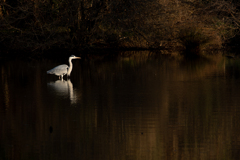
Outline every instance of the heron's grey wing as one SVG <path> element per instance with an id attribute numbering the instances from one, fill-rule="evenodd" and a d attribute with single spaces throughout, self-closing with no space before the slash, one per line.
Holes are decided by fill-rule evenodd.
<path id="1" fill-rule="evenodd" d="M 69 65 L 67 65 L 63 64 L 65 65 L 60 65 L 46 72 L 49 74 L 62 75 L 63 75 L 67 74 L 68 66 Z"/>

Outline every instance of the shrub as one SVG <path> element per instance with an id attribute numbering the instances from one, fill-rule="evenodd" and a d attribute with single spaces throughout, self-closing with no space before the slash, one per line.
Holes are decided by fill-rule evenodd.
<path id="1" fill-rule="evenodd" d="M 184 52 L 182 53 L 189 55 L 187 54 L 194 55 L 199 55 L 200 51 L 204 45 L 205 45 L 210 42 L 210 38 L 209 36 L 204 34 L 202 30 L 194 27 L 190 27 L 192 28 L 186 28 L 180 29 L 178 37 L 179 40 L 184 49 Z"/>

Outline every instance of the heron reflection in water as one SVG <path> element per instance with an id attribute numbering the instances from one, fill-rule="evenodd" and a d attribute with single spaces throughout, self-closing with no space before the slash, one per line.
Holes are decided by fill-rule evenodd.
<path id="1" fill-rule="evenodd" d="M 62 80 L 58 80 L 54 82 L 49 82 L 48 84 L 49 88 L 50 86 L 53 92 L 54 90 L 55 95 L 59 96 L 68 97 L 69 97 L 70 100 L 72 104 L 76 103 L 79 98 L 80 100 L 79 94 L 73 89 L 73 85 L 70 79 L 66 80 L 68 81 Z"/>
<path id="2" fill-rule="evenodd" d="M 71 55 L 69 58 L 69 66 L 65 64 L 57 66 L 56 67 L 52 69 L 47 71 L 47 74 L 54 74 L 58 76 L 59 76 L 59 80 L 60 78 L 60 76 L 62 80 L 63 78 L 63 76 L 67 74 L 68 78 L 69 77 L 73 68 L 72 61 L 72 59 L 81 59 L 81 57 L 76 57 L 75 55 Z"/>

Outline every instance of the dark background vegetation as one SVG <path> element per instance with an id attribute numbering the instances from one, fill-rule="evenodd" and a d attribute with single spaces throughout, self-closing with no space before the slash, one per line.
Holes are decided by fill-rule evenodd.
<path id="1" fill-rule="evenodd" d="M 240 4 L 237 0 L 142 0 L 45 0 L 2 0 L 0 3 L 0 45 L 1 51 L 6 50 L 19 50 L 31 52 L 34 51 L 43 51 L 55 49 L 65 49 L 72 50 L 114 48 L 140 48 L 144 49 L 167 48 L 179 48 L 192 52 L 205 49 L 220 49 L 226 46 L 237 46 L 239 39 L 239 32 L 240 18 L 239 14 Z"/>

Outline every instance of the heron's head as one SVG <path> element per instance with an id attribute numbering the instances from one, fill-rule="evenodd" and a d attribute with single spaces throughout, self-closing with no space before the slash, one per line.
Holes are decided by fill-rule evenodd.
<path id="1" fill-rule="evenodd" d="M 74 55 L 72 55 L 68 58 L 71 59 L 81 59 L 81 57 L 77 57 Z"/>

